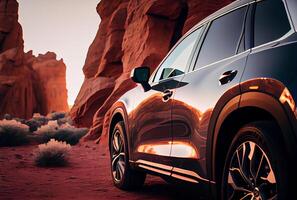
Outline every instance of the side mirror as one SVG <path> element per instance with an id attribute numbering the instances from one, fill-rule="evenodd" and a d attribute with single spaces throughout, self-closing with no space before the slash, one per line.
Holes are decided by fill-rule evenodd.
<path id="1" fill-rule="evenodd" d="M 137 83 L 140 83 L 143 87 L 145 91 L 147 91 L 151 89 L 151 87 L 148 82 L 149 80 L 150 72 L 150 68 L 148 67 L 142 66 L 144 67 L 138 67 L 132 70 L 131 75 L 132 80 Z"/>

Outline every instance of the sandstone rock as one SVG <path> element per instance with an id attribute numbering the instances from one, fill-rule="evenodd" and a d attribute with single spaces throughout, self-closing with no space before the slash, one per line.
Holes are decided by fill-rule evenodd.
<path id="1" fill-rule="evenodd" d="M 82 127 L 89 127 L 92 125 L 92 121 L 93 117 L 96 112 L 102 105 L 106 99 L 111 93 L 114 89 L 115 83 L 113 78 L 99 77 L 95 77 L 93 78 L 85 79 L 85 80 L 75 101 L 75 103 L 71 110 L 70 114 L 71 114 L 73 120 L 76 124 L 77 126 Z"/>
<path id="2" fill-rule="evenodd" d="M 31 118 L 34 113 L 46 114 L 53 111 L 68 111 L 66 83 L 65 77 L 66 71 L 66 67 L 62 60 L 58 61 L 57 62 L 55 53 L 49 52 L 44 55 L 34 56 L 32 50 L 25 54 L 22 35 L 22 28 L 18 21 L 18 3 L 14 0 L 0 0 L 0 118 L 7 113 L 20 118 Z"/>
<path id="3" fill-rule="evenodd" d="M 135 83 L 133 83 L 129 77 L 131 71 L 134 67 L 145 65 L 150 67 L 152 72 L 155 69 L 166 54 L 179 38 L 193 26 L 205 17 L 218 9 L 231 2 L 231 0 L 206 1 L 202 0 L 153 0 L 149 1 L 141 0 L 101 0 L 97 7 L 97 11 L 101 18 L 101 23 L 99 29 L 95 38 L 89 49 L 83 70 L 85 75 L 85 80 L 82 86 L 79 94 L 71 111 L 71 115 L 78 126 L 92 126 L 88 134 L 84 139 L 96 139 L 105 131 L 108 126 L 108 119 L 110 115 L 109 109 L 116 100 L 127 91 L 135 87 Z"/>
<path id="4" fill-rule="evenodd" d="M 16 48 L 18 53 L 15 56 L 15 61 L 21 61 L 23 54 L 23 44 L 22 33 L 22 29 L 19 23 L 18 22 L 18 3 L 14 0 L 1 0 L 0 3 L 0 53 L 13 48 Z"/>
<path id="5" fill-rule="evenodd" d="M 38 83 L 41 89 L 39 92 L 40 97 L 39 102 L 43 102 L 41 111 L 46 114 L 51 112 L 58 111 L 68 111 L 67 95 L 66 84 L 66 66 L 62 60 L 56 60 L 56 54 L 52 52 L 48 52 L 43 55 L 41 54 L 33 60 L 32 67 L 34 71 L 38 78 Z"/>

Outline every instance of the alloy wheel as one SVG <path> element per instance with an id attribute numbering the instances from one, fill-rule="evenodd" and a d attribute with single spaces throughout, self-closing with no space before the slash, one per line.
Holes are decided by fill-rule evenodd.
<path id="1" fill-rule="evenodd" d="M 122 179 L 124 175 L 125 171 L 125 157 L 124 140 L 119 130 L 116 130 L 113 135 L 112 137 L 111 152 L 111 164 L 113 177 L 116 182 L 120 182 Z"/>
<path id="2" fill-rule="evenodd" d="M 261 147 L 256 144 L 256 142 L 248 141 L 241 144 L 236 150 L 233 154 L 231 160 L 228 172 L 227 185 L 227 195 L 228 199 L 256 200 L 277 199 L 277 183 L 275 178 L 275 174 L 272 168 L 270 161 L 268 157 Z"/>

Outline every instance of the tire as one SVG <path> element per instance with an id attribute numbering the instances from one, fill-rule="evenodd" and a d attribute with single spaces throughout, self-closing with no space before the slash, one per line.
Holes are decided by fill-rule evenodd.
<path id="1" fill-rule="evenodd" d="M 250 123 L 240 129 L 235 136 L 229 148 L 225 162 L 222 178 L 221 193 L 221 199 L 264 199 L 289 199 L 289 179 L 288 156 L 285 152 L 285 147 L 279 134 L 277 134 L 280 128 L 268 121 L 260 121 L 258 122 Z"/>
<path id="2" fill-rule="evenodd" d="M 143 186 L 146 176 L 144 172 L 134 170 L 130 168 L 129 161 L 128 146 L 126 137 L 125 126 L 122 121 L 116 124 L 114 128 L 109 142 L 110 150 L 111 175 L 115 186 L 123 190 L 132 190 L 140 188 Z"/>

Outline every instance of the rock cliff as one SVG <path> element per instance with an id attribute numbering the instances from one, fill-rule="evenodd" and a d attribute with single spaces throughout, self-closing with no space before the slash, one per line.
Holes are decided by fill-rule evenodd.
<path id="1" fill-rule="evenodd" d="M 82 126 L 92 127 L 87 138 L 92 139 L 98 138 L 104 128 L 104 120 L 107 121 L 109 114 L 108 110 L 113 103 L 124 93 L 136 85 L 129 78 L 131 70 L 135 67 L 143 65 L 150 66 L 151 70 L 154 70 L 162 59 L 179 38 L 193 26 L 205 17 L 218 9 L 231 2 L 231 0 L 214 0 L 210 1 L 200 0 L 152 0 L 148 1 L 144 0 L 101 0 L 97 7 L 97 11 L 101 18 L 101 22 L 96 36 L 89 49 L 83 70 L 85 75 L 85 80 L 80 90 L 79 94 L 71 111 L 71 115 L 77 125 Z"/>
<path id="2" fill-rule="evenodd" d="M 33 113 L 37 113 L 46 114 L 53 111 L 68 111 L 66 83 L 66 67 L 62 60 L 57 60 L 54 53 L 49 52 L 44 55 L 34 56 L 31 51 L 24 53 L 24 44 L 22 32 L 22 28 L 18 21 L 18 3 L 14 0 L 0 0 L 0 117 L 7 113 L 16 117 L 27 118 L 32 117 Z"/>

